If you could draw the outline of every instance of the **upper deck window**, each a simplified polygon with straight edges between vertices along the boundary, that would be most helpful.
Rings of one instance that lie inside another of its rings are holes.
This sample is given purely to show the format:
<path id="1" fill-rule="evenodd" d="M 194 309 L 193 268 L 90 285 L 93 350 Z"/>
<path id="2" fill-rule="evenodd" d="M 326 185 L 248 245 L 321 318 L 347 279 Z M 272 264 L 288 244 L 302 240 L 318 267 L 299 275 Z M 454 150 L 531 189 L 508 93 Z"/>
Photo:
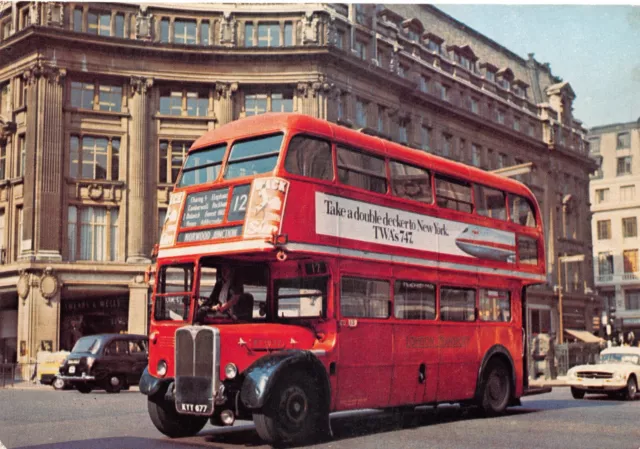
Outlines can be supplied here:
<path id="1" fill-rule="evenodd" d="M 323 180 L 333 180 L 333 169 L 331 147 L 330 142 L 307 136 L 299 135 L 292 138 L 289 145 L 285 162 L 285 169 L 290 173 Z"/>
<path id="2" fill-rule="evenodd" d="M 436 193 L 436 199 L 438 206 L 460 211 L 471 213 L 473 211 L 473 207 L 471 191 L 471 187 L 468 183 L 436 175 L 435 181 Z"/>
<path id="3" fill-rule="evenodd" d="M 283 138 L 283 134 L 279 134 L 270 136 L 238 142 L 233 145 L 228 160 L 225 175 L 225 179 L 229 179 L 271 172 L 275 167 L 279 154 Z"/>
<path id="4" fill-rule="evenodd" d="M 341 182 L 345 184 L 379 193 L 386 193 L 387 187 L 384 159 L 342 147 L 338 145 L 337 149 L 338 167 L 338 175 Z"/>
<path id="5" fill-rule="evenodd" d="M 431 177 L 428 171 L 422 168 L 394 161 L 390 161 L 391 183 L 391 187 L 393 195 L 425 203 L 432 203 L 433 199 L 431 181 Z"/>
<path id="6" fill-rule="evenodd" d="M 478 214 L 489 217 L 501 220 L 507 220 L 505 195 L 504 192 L 484 186 L 476 184 L 475 187 L 475 201 Z"/>
<path id="7" fill-rule="evenodd" d="M 222 144 L 195 151 L 189 154 L 184 164 L 182 175 L 177 186 L 183 186 L 201 184 L 214 181 L 220 173 L 222 162 L 226 148 L 226 144 Z"/>
<path id="8" fill-rule="evenodd" d="M 510 194 L 509 197 L 509 204 L 511 221 L 520 225 L 531 227 L 536 227 L 536 222 L 535 215 L 533 207 L 527 199 L 518 195 Z"/>

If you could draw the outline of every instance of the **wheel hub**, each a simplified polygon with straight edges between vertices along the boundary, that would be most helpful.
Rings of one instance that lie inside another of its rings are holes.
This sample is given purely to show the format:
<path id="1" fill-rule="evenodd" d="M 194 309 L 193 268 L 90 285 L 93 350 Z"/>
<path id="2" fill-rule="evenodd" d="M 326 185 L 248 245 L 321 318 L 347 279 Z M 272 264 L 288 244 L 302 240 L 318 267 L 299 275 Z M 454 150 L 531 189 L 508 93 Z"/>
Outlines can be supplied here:
<path id="1" fill-rule="evenodd" d="M 285 393 L 286 400 L 284 409 L 288 420 L 293 423 L 299 423 L 305 420 L 308 408 L 307 400 L 306 396 L 302 390 L 296 386 L 294 387 L 290 387 Z"/>

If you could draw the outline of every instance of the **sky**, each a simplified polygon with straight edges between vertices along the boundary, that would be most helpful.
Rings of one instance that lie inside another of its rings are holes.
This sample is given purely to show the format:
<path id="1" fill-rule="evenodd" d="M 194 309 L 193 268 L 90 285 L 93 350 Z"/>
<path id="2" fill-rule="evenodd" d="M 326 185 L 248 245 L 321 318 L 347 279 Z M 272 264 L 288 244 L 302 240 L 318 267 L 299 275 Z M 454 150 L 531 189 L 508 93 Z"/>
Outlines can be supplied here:
<path id="1" fill-rule="evenodd" d="M 592 4 L 582 5 L 522 4 L 518 5 L 498 4 L 443 4 L 437 3 L 436 7 L 524 58 L 531 52 L 539 63 L 550 63 L 552 74 L 570 83 L 576 95 L 574 102 L 574 117 L 582 121 L 586 128 L 610 124 L 634 122 L 640 118 L 640 3 L 614 6 Z"/>

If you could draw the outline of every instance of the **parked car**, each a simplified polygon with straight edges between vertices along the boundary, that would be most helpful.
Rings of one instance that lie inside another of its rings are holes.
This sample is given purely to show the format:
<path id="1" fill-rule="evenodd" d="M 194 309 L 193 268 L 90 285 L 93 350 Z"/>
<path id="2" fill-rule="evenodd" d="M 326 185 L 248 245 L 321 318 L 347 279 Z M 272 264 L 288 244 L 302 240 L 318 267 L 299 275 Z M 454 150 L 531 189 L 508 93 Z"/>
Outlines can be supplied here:
<path id="1" fill-rule="evenodd" d="M 574 366 L 567 372 L 568 384 L 571 388 L 572 396 L 577 399 L 582 399 L 586 393 L 607 393 L 610 397 L 621 396 L 628 400 L 633 400 L 636 396 L 640 374 L 640 347 L 609 347 L 600 353 L 599 364 Z"/>
<path id="2" fill-rule="evenodd" d="M 123 389 L 127 389 L 132 385 L 137 385 L 144 370 L 148 363 L 148 338 L 144 335 L 122 334 L 101 334 L 79 338 L 60 369 L 60 378 L 72 385 L 82 393 L 88 393 L 95 389 L 103 389 L 110 393 L 117 393 Z"/>
<path id="3" fill-rule="evenodd" d="M 37 354 L 37 370 L 40 383 L 46 385 L 52 385 L 56 390 L 60 390 L 70 387 L 64 380 L 59 377 L 59 371 L 61 364 L 63 364 L 66 358 L 70 353 L 67 351 L 52 352 L 48 351 L 39 351 Z"/>

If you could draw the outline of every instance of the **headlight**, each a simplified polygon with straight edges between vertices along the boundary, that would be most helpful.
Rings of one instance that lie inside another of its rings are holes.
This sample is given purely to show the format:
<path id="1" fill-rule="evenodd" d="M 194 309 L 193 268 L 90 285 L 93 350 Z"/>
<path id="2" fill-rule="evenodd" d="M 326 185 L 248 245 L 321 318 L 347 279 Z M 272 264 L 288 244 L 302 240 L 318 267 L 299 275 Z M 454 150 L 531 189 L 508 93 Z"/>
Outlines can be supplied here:
<path id="1" fill-rule="evenodd" d="M 160 360 L 157 365 L 156 371 L 157 373 L 160 377 L 164 377 L 166 375 L 167 371 L 167 365 L 166 361 L 162 360 Z"/>
<path id="2" fill-rule="evenodd" d="M 576 378 L 577 376 L 576 377 L 576 372 L 574 371 L 569 371 L 568 373 L 568 377 L 571 378 Z"/>
<path id="3" fill-rule="evenodd" d="M 225 367 L 225 374 L 227 379 L 234 379 L 236 376 L 238 371 L 236 365 L 232 363 L 228 363 Z"/>
<path id="4" fill-rule="evenodd" d="M 91 368 L 95 361 L 95 358 L 93 357 L 87 357 L 86 362 L 87 367 L 90 368 Z"/>

